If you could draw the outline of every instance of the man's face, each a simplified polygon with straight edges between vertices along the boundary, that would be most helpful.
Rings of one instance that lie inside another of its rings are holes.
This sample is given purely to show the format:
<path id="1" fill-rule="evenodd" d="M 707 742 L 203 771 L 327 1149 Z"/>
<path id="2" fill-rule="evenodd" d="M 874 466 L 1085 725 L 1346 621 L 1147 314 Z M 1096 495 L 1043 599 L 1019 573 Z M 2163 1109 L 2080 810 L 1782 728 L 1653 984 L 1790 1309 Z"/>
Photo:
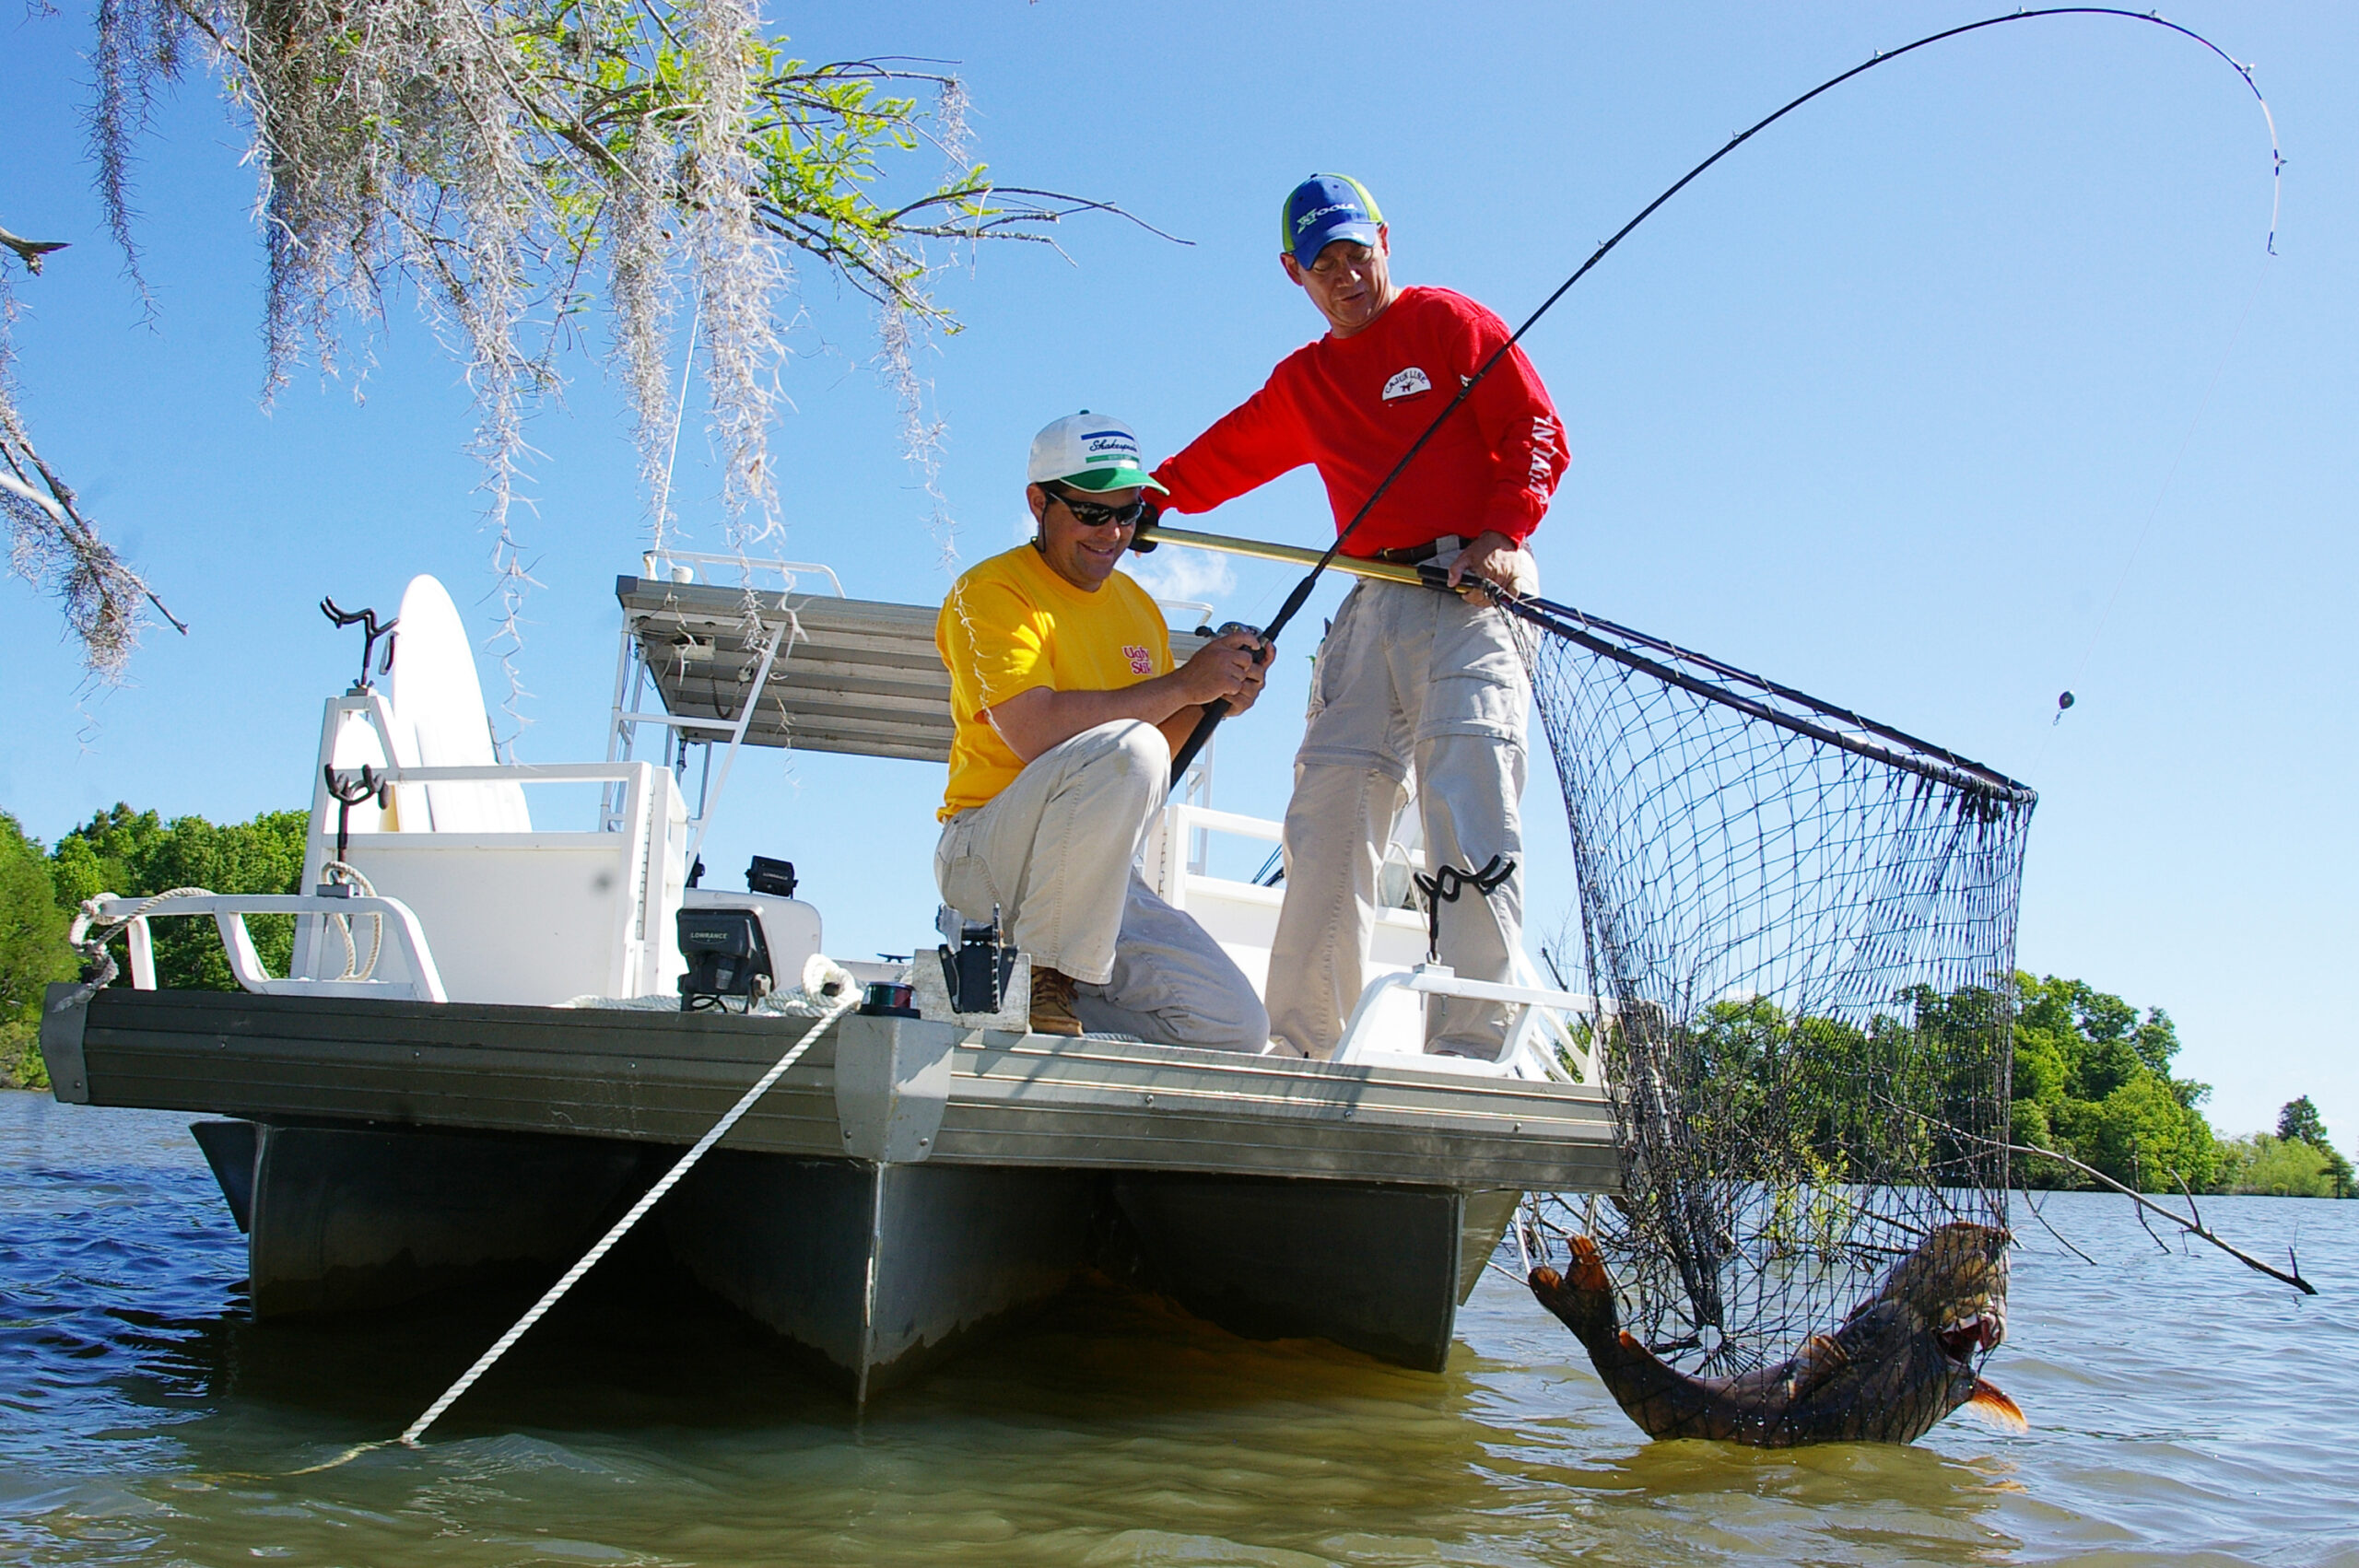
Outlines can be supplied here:
<path id="1" fill-rule="evenodd" d="M 1062 486 L 1045 486 L 1038 484 L 1027 486 L 1027 501 L 1036 518 L 1043 557 L 1060 577 L 1085 591 L 1096 592 L 1110 576 L 1133 537 L 1135 522 L 1086 521 L 1084 515 L 1103 520 L 1108 512 L 1127 512 L 1142 496 L 1138 486 L 1074 495 L 1068 501 Z"/>
<path id="2" fill-rule="evenodd" d="M 1379 225 L 1375 246 L 1343 239 L 1326 244 L 1311 265 L 1305 266 L 1290 254 L 1282 254 L 1281 262 L 1289 278 L 1302 287 L 1326 319 L 1335 337 L 1348 337 L 1367 326 L 1391 302 L 1395 292 L 1389 276 L 1389 229 Z"/>

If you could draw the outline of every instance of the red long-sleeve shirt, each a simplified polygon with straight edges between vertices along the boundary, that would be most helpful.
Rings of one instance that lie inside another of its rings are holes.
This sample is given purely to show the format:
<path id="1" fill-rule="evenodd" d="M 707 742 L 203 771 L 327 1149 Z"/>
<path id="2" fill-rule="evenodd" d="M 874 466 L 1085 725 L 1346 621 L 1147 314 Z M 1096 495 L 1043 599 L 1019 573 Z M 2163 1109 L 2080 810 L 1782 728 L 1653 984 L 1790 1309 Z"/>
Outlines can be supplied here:
<path id="1" fill-rule="evenodd" d="M 1442 287 L 1405 287 L 1372 323 L 1348 338 L 1326 335 L 1283 359 L 1262 389 L 1155 471 L 1170 494 L 1158 501 L 1168 510 L 1200 514 L 1307 462 L 1316 464 L 1325 483 L 1339 532 L 1456 392 L 1510 335 L 1499 317 L 1465 297 Z M 1406 466 L 1345 547 L 1356 556 L 1493 530 L 1520 542 L 1535 531 L 1567 461 L 1560 422 L 1544 386 L 1520 348 L 1515 346 Z"/>

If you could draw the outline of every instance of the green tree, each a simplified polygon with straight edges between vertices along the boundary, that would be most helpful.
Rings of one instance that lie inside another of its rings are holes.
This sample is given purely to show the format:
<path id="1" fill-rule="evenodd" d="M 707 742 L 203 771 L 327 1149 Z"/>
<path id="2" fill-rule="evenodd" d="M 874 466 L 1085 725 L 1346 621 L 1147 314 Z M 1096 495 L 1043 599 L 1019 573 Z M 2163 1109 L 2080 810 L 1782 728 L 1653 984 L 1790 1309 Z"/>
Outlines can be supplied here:
<path id="1" fill-rule="evenodd" d="M 2344 1195 L 2345 1185 L 2336 1175 L 2326 1153 L 2304 1141 L 2278 1138 L 2267 1133 L 2258 1133 L 2223 1141 L 2215 1188 L 2225 1193 L 2306 1198 L 2331 1198 Z"/>
<path id="2" fill-rule="evenodd" d="M 262 813 L 248 823 L 217 825 L 194 814 L 165 822 L 153 811 L 137 813 L 120 802 L 63 837 L 51 854 L 50 868 L 58 904 L 69 911 L 102 892 L 140 898 L 181 887 L 202 887 L 217 893 L 291 893 L 299 890 L 308 814 L 300 810 Z M 237 990 L 211 920 L 171 918 L 150 924 L 159 988 Z M 267 970 L 283 975 L 292 955 L 292 917 L 261 916 L 247 919 L 259 955 Z"/>
<path id="3" fill-rule="evenodd" d="M 2018 1142 L 2071 1155 L 2118 1181 L 2151 1190 L 2172 1191 L 2182 1182 L 2198 1190 L 2212 1186 L 2220 1156 L 2216 1138 L 2198 1107 L 2211 1092 L 2206 1084 L 2173 1077 L 2169 1070 L 2180 1047 L 2170 1016 L 2159 1007 L 2143 1012 L 2078 979 L 2017 975 L 2011 1123 Z M 2027 1160 L 2023 1178 L 2036 1185 L 2069 1187 L 2087 1182 L 2060 1163 Z"/>
<path id="4" fill-rule="evenodd" d="M 2359 1193 L 2352 1164 L 2332 1144 L 2316 1106 L 2306 1094 L 2282 1106 L 2275 1134 L 2280 1141 L 2303 1143 L 2318 1153 L 2324 1159 L 2334 1188 L 2331 1197 L 2351 1197 Z"/>
<path id="5" fill-rule="evenodd" d="M 46 1086 L 47 1075 L 37 1047 L 40 1010 L 46 984 L 72 977 L 75 966 L 65 941 L 67 920 L 55 905 L 49 870 L 39 843 L 26 837 L 15 817 L 0 812 L 0 1085 Z"/>

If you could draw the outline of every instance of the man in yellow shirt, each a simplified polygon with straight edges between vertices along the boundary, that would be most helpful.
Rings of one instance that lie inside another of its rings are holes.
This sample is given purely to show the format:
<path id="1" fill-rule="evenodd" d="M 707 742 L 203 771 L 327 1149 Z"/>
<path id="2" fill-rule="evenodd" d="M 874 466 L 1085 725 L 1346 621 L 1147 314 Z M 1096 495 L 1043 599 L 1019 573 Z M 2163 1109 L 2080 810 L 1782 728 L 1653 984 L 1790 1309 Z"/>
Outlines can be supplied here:
<path id="1" fill-rule="evenodd" d="M 1167 792 L 1171 755 L 1212 699 L 1249 708 L 1263 685 L 1260 641 L 1247 632 L 1224 634 L 1175 670 L 1163 614 L 1135 580 L 1115 570 L 1143 514 L 1147 477 L 1134 434 L 1121 422 L 1084 412 L 1050 424 L 1032 442 L 1026 496 L 1038 530 L 1033 540 L 974 567 L 955 583 L 937 621 L 937 646 L 951 674 L 956 730 L 934 870 L 943 900 L 972 922 L 999 914 L 1014 944 L 1031 956 L 1033 1031 L 1077 1036 L 1085 1026 L 1172 1044 L 1259 1052 L 1267 1043 L 1268 1016 L 1247 978 L 1198 923 L 1153 895 L 1133 867 L 1143 839 Z"/>

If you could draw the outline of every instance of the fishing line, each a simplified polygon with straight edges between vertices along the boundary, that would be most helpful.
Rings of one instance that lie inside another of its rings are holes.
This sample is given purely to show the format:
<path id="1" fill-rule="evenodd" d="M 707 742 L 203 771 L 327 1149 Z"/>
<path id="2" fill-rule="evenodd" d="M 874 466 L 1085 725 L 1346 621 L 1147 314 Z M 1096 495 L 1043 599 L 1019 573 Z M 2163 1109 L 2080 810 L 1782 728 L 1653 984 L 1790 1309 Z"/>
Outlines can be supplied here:
<path id="1" fill-rule="evenodd" d="M 2072 706 L 2089 663 L 2158 519 L 2160 508 L 2175 482 L 2201 421 L 2208 412 L 2224 369 L 2240 343 L 2250 314 L 2268 275 L 2268 262 L 2274 257 L 2273 248 L 2255 273 L 2244 304 L 2155 494 L 2139 534 L 2124 556 L 2102 612 L 2092 627 L 2070 682 L 2059 696 L 2057 714 L 2035 757 L 2035 765 L 2044 760 L 2048 745 L 2064 712 Z"/>
<path id="2" fill-rule="evenodd" d="M 696 342 L 700 324 L 703 290 L 698 287 L 684 356 L 681 383 L 662 486 L 655 502 L 653 550 L 660 555 L 664 545 L 665 525 L 669 516 L 669 496 L 673 486 L 678 449 L 694 364 Z"/>
<path id="3" fill-rule="evenodd" d="M 1872 56 L 1807 91 L 1741 132 L 1672 184 L 1596 249 L 1489 357 L 1405 451 L 1288 597 L 1262 636 L 1271 643 L 1305 603 L 1319 578 L 1409 463 L 1450 416 L 1558 300 L 1648 217 L 1727 155 L 1778 121 L 1851 78 L 1929 45 L 1989 28 L 2042 18 L 2067 16 L 2111 17 L 2158 27 L 2198 43 L 2234 68 L 2259 104 L 2271 143 L 2272 206 L 2266 245 L 2273 256 L 2283 163 L 2271 112 L 2252 76 L 2252 70 L 2199 32 L 2154 14 L 2104 6 L 2062 6 L 2014 12 L 1947 29 Z M 1172 773 L 1176 778 L 1203 748 L 1228 708 L 1225 698 L 1207 704 L 1196 728 L 1173 761 Z"/>

